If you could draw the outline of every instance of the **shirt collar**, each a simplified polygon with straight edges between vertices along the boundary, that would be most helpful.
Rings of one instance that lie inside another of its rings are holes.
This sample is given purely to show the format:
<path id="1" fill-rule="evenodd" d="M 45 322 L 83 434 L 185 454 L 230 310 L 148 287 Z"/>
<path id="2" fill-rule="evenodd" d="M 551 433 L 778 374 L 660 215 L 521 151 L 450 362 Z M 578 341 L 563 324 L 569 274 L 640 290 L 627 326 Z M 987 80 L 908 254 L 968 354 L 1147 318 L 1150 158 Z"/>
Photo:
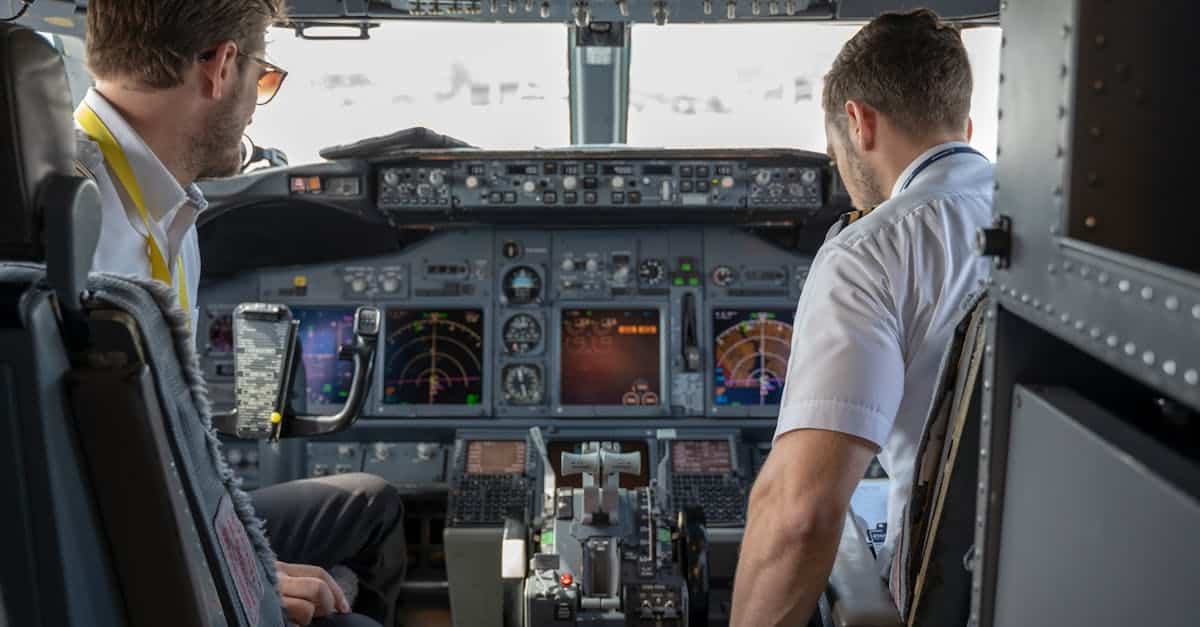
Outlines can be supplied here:
<path id="1" fill-rule="evenodd" d="M 902 192 L 904 184 L 916 169 L 927 159 L 941 151 L 952 148 L 959 147 L 969 147 L 969 144 L 959 141 L 952 141 L 933 146 L 915 158 L 898 177 L 891 192 L 891 197 L 895 197 Z M 929 174 L 928 169 L 921 173 L 922 176 Z M 921 179 L 920 175 L 913 183 L 915 183 Z M 937 167 L 937 163 L 929 167 Z"/>
<path id="2" fill-rule="evenodd" d="M 93 110 L 116 139 L 129 162 L 147 205 L 146 210 L 157 220 L 168 218 L 186 202 L 191 202 L 198 212 L 207 208 L 207 202 L 198 186 L 193 183 L 184 188 L 146 144 L 142 138 L 114 107 L 98 92 L 93 88 L 88 90 L 84 100 Z"/>

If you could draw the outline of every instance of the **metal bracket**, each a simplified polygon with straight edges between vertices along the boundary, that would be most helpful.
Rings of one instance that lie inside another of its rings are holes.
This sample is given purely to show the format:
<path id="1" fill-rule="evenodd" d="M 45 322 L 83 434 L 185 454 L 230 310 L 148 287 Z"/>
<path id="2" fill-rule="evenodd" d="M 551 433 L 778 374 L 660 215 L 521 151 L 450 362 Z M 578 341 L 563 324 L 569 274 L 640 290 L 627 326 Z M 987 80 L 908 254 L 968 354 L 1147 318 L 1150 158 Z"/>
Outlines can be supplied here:
<path id="1" fill-rule="evenodd" d="M 1003 269 L 1009 266 L 1010 256 L 1012 247 L 1011 226 L 1011 218 L 1002 215 L 997 217 L 990 228 L 981 228 L 977 231 L 975 246 L 978 255 L 992 258 L 994 268 Z"/>

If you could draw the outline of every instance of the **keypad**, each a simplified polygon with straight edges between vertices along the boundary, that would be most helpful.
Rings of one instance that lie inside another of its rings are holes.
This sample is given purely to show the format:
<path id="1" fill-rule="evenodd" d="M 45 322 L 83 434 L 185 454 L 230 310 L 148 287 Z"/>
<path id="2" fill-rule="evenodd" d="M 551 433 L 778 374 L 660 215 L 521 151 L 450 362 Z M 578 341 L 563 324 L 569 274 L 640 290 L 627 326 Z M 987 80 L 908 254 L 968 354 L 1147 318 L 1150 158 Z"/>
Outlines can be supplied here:
<path id="1" fill-rule="evenodd" d="M 700 506 L 705 512 L 706 524 L 710 526 L 740 526 L 745 524 L 745 492 L 737 478 L 725 475 L 672 475 L 672 495 L 675 508 L 679 510 L 693 506 Z"/>
<path id="2" fill-rule="evenodd" d="M 524 477 L 517 475 L 465 475 L 456 483 L 453 495 L 455 503 L 453 517 L 454 522 L 461 524 L 502 524 L 506 515 L 524 520 L 529 491 L 528 481 Z"/>

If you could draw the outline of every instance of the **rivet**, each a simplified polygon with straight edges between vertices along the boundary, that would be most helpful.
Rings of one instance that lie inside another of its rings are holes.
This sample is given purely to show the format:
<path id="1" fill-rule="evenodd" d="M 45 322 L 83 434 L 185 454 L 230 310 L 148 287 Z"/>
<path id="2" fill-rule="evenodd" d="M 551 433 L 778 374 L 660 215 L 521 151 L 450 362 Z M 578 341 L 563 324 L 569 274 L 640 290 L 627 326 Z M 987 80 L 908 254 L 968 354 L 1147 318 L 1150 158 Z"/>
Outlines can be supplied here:
<path id="1" fill-rule="evenodd" d="M 1076 330 L 1082 332 L 1086 327 L 1086 323 L 1082 320 L 1077 320 L 1074 325 Z"/>
<path id="2" fill-rule="evenodd" d="M 1090 332 L 1090 336 L 1095 340 L 1099 340 L 1102 334 L 1101 329 L 1097 327 L 1093 327 Z"/>
<path id="3" fill-rule="evenodd" d="M 1094 172 L 1088 172 L 1086 176 L 1087 182 L 1090 186 L 1094 187 L 1098 185 L 1100 181 L 1098 174 Z"/>
<path id="4" fill-rule="evenodd" d="M 1041 305 L 1040 300 L 1036 299 L 1035 298 L 1032 302 L 1032 307 L 1035 309 L 1040 309 Z"/>
<path id="5" fill-rule="evenodd" d="M 994 346 L 990 344 L 989 344 L 985 347 L 985 351 L 987 355 L 991 355 L 994 354 Z"/>
<path id="6" fill-rule="evenodd" d="M 1128 292 L 1131 286 L 1129 281 L 1124 279 L 1118 282 L 1118 287 L 1119 291 L 1124 292 Z"/>
<path id="7" fill-rule="evenodd" d="M 1055 311 L 1055 307 L 1051 304 L 1046 304 L 1045 309 L 1046 313 L 1052 315 Z"/>
<path id="8" fill-rule="evenodd" d="M 1065 105 L 1059 105 L 1057 112 L 1057 117 L 1060 119 L 1064 119 L 1067 113 Z M 1065 65 L 1064 67 L 1064 73 L 1065 71 Z"/>
<path id="9" fill-rule="evenodd" d="M 1084 223 L 1086 228 L 1090 229 L 1094 229 L 1096 227 L 1097 221 L 1094 216 L 1087 216 Z M 1089 182 L 1093 182 L 1090 177 L 1089 178 Z"/>
<path id="10" fill-rule="evenodd" d="M 995 318 L 995 312 L 991 310 L 989 310 L 986 314 L 986 319 L 991 320 Z"/>
<path id="11" fill-rule="evenodd" d="M 1142 357 L 1143 362 L 1148 366 L 1153 366 L 1156 360 L 1156 356 L 1154 352 L 1150 351 L 1145 351 Z"/>
<path id="12" fill-rule="evenodd" d="M 1055 274 L 1057 269 L 1055 265 L 1055 264 L 1052 263 L 1047 265 L 1047 270 L 1049 274 Z"/>
<path id="13" fill-rule="evenodd" d="M 1059 225 L 1055 224 L 1050 227 L 1050 231 L 1051 235 L 1057 236 L 1060 232 L 1060 228 Z"/>
<path id="14" fill-rule="evenodd" d="M 1162 368 L 1164 373 L 1170 376 L 1175 376 L 1177 369 L 1177 365 L 1175 361 L 1171 360 L 1168 360 L 1163 363 Z"/>
<path id="15" fill-rule="evenodd" d="M 1064 324 L 1069 324 L 1070 322 L 1070 318 L 1069 314 L 1065 313 L 1063 313 L 1060 317 L 1061 322 Z"/>
<path id="16" fill-rule="evenodd" d="M 1142 299 L 1148 301 L 1153 299 L 1154 293 L 1152 287 L 1147 286 L 1142 288 L 1141 293 L 1140 291 Z"/>
<path id="17" fill-rule="evenodd" d="M 1081 266 L 1079 272 L 1080 276 L 1087 279 L 1090 275 L 1091 269 L 1086 266 Z"/>
<path id="18" fill-rule="evenodd" d="M 1132 342 L 1128 342 L 1124 347 L 1125 353 L 1129 356 L 1134 356 L 1137 351 L 1136 345 Z"/>
<path id="19" fill-rule="evenodd" d="M 1002 0 L 1000 4 L 1000 9 L 1003 11 L 1008 9 L 1008 3 L 1006 0 Z"/>
<path id="20" fill-rule="evenodd" d="M 1097 276 L 1098 282 L 1102 285 L 1107 285 L 1109 281 L 1109 276 L 1106 272 L 1102 272 Z"/>
<path id="21" fill-rule="evenodd" d="M 1104 82 L 1101 80 L 1095 80 L 1092 86 L 1094 91 L 1098 93 L 1103 92 L 1104 88 Z"/>
<path id="22" fill-rule="evenodd" d="M 1065 154 L 1065 150 L 1064 149 L 1061 145 L 1056 147 L 1056 157 L 1061 159 Z"/>
<path id="23" fill-rule="evenodd" d="M 1119 338 L 1115 335 L 1109 335 L 1106 340 L 1107 345 L 1112 348 L 1116 348 L 1119 343 Z"/>
<path id="24" fill-rule="evenodd" d="M 1193 306 L 1191 311 L 1194 318 L 1200 320 L 1200 304 L 1198 304 Z"/>
<path id="25" fill-rule="evenodd" d="M 979 456 L 981 460 L 985 460 L 988 456 L 988 452 L 986 448 L 981 448 L 979 455 Z"/>
<path id="26" fill-rule="evenodd" d="M 1069 24 L 1063 24 L 1061 32 L 1063 39 L 1068 38 L 1071 32 L 1071 28 Z"/>
<path id="27" fill-rule="evenodd" d="M 1005 76 L 1004 73 L 1000 73 L 998 77 L 999 83 L 1003 84 L 1005 80 Z"/>
<path id="28" fill-rule="evenodd" d="M 1015 288 L 1011 288 L 1009 293 L 1012 298 L 1017 298 L 1018 294 L 1017 290 Z"/>
<path id="29" fill-rule="evenodd" d="M 1007 292 L 1007 286 L 1005 283 L 1001 283 L 999 286 L 1000 291 L 1003 293 Z"/>
<path id="30" fill-rule="evenodd" d="M 1056 197 L 1060 197 L 1063 193 L 1063 189 L 1061 185 L 1056 185 L 1052 191 L 1052 195 Z"/>
<path id="31" fill-rule="evenodd" d="M 1072 270 L 1074 266 L 1073 265 L 1070 261 L 1063 261 L 1062 266 L 1063 270 L 1068 272 Z"/>
<path id="32" fill-rule="evenodd" d="M 1179 310 L 1179 301 L 1177 297 L 1173 296 L 1168 296 L 1164 302 L 1166 309 L 1173 312 Z"/>
<path id="33" fill-rule="evenodd" d="M 1028 304 L 1030 300 L 1030 298 L 1028 294 L 1022 294 L 1020 297 L 1021 302 L 1024 304 Z"/>
<path id="34" fill-rule="evenodd" d="M 991 381 L 989 380 L 985 380 L 983 386 L 985 390 L 990 390 L 992 386 Z"/>
<path id="35" fill-rule="evenodd" d="M 1200 383 L 1200 372 L 1194 369 L 1191 369 L 1184 373 L 1184 380 L 1190 385 L 1194 386 Z"/>
<path id="36" fill-rule="evenodd" d="M 1060 67 L 1060 77 L 1064 78 L 1068 76 L 1069 70 L 1067 64 L 1062 64 Z M 1060 106 L 1060 110 L 1062 110 L 1061 108 Z"/>
<path id="37" fill-rule="evenodd" d="M 1100 138 L 1102 135 L 1102 130 L 1098 127 L 1089 127 L 1089 135 L 1094 138 Z"/>
<path id="38" fill-rule="evenodd" d="M 1098 34 L 1095 39 L 1096 46 L 1103 47 L 1106 43 L 1106 37 L 1102 34 Z"/>

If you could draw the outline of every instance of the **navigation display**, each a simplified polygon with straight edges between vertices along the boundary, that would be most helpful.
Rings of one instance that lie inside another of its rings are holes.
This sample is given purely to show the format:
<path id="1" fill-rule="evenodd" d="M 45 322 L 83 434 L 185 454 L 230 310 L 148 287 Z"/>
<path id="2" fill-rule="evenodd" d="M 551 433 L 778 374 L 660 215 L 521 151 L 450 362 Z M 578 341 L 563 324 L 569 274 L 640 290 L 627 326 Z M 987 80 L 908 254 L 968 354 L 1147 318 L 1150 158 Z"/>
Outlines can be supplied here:
<path id="1" fill-rule="evenodd" d="M 483 346 L 483 312 L 477 309 L 430 310 L 389 308 L 386 314 L 386 334 L 383 403 L 393 405 L 455 405 L 472 406 L 481 404 L 484 385 Z"/>
<path id="2" fill-rule="evenodd" d="M 675 474 L 688 475 L 718 475 L 730 473 L 732 469 L 729 441 L 725 440 L 713 440 L 711 441 L 676 441 L 672 443 L 672 469 Z"/>
<path id="3" fill-rule="evenodd" d="M 339 349 L 353 340 L 355 307 L 297 307 L 291 308 L 294 319 L 299 322 L 299 340 L 302 350 L 306 384 L 306 397 L 309 404 L 339 405 L 344 403 L 347 398 L 353 374 L 353 362 L 338 360 Z"/>
<path id="4" fill-rule="evenodd" d="M 713 313 L 714 360 L 713 381 L 713 403 L 718 406 L 770 406 L 780 404 L 790 352 L 794 312 L 789 310 L 715 309 Z"/>
<path id="5" fill-rule="evenodd" d="M 468 445 L 466 471 L 470 475 L 524 474 L 526 465 L 526 443 L 522 441 L 471 441 Z"/>
<path id="6" fill-rule="evenodd" d="M 562 312 L 561 329 L 561 369 L 560 396 L 562 405 L 639 406 L 657 406 L 661 403 L 660 351 L 660 311 L 656 309 L 567 309 Z"/>

